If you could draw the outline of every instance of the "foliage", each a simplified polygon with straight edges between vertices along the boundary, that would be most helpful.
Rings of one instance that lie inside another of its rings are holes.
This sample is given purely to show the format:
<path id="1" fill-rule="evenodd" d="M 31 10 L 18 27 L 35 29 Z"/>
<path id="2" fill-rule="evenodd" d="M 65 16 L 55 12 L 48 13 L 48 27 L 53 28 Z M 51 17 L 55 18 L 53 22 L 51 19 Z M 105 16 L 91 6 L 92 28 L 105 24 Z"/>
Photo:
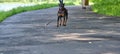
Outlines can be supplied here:
<path id="1" fill-rule="evenodd" d="M 43 5 L 38 5 L 25 7 L 19 7 L 6 12 L 4 11 L 0 12 L 0 16 L 1 14 L 0 18 L 0 22 L 4 20 L 6 18 L 15 14 L 27 11 L 35 10 L 47 8 L 57 6 L 57 4 L 41 4 Z"/>
<path id="2" fill-rule="evenodd" d="M 100 13 L 100 14 L 104 14 L 114 16 L 120 16 L 120 0 L 92 0 L 92 1 L 94 4 L 92 7 L 94 11 Z"/>

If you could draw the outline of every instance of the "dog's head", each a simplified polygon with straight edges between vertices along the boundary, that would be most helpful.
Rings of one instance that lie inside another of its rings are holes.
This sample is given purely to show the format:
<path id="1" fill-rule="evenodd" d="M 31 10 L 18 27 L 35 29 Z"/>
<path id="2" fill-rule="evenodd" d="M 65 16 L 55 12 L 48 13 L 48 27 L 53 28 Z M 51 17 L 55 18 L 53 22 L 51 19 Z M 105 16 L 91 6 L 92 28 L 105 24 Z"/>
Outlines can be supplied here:
<path id="1" fill-rule="evenodd" d="M 59 4 L 59 8 L 64 8 L 64 4 Z"/>

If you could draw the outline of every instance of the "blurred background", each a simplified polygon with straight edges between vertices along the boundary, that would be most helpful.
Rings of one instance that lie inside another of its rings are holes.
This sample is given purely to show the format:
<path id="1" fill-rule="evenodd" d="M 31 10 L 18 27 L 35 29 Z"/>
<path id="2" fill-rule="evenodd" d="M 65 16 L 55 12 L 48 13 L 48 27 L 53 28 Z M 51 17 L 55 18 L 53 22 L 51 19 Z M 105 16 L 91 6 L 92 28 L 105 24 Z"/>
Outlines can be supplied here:
<path id="1" fill-rule="evenodd" d="M 0 22 L 1 22 L 8 17 L 9 17 L 15 14 L 27 11 L 37 10 L 47 8 L 58 6 L 59 0 L 0 0 Z M 64 3 L 67 5 L 80 5 L 80 1 L 82 0 L 64 0 Z"/>
<path id="2" fill-rule="evenodd" d="M 22 6 L 30 6 L 38 4 L 42 4 L 47 3 L 47 4 L 52 3 L 59 3 L 59 0 L 0 0 L 0 11 L 7 11 L 13 9 L 11 8 L 15 8 L 20 6 L 24 7 Z M 75 3 L 73 4 L 79 5 L 81 0 L 64 0 L 64 3 Z M 74 1 L 75 2 L 73 2 L 73 1 Z"/>
<path id="3" fill-rule="evenodd" d="M 1 3 L 6 2 L 15 2 L 28 3 L 55 3 L 59 1 L 60 0 L 0 0 Z M 64 0 L 64 2 L 72 2 L 75 1 L 73 2 L 77 1 L 81 1 L 79 0 Z"/>
<path id="4" fill-rule="evenodd" d="M 38 10 L 40 9 L 53 7 L 58 6 L 59 0 L 0 0 L 0 22 L 1 22 L 8 17 L 13 15 L 19 13 L 27 11 Z M 115 16 L 120 16 L 120 0 L 89 0 L 89 4 L 93 4 L 91 5 L 90 5 L 92 9 L 92 11 L 93 11 L 97 13 L 106 15 Z M 81 3 L 81 0 L 64 0 L 64 3 L 67 5 L 79 5 L 80 7 Z"/>

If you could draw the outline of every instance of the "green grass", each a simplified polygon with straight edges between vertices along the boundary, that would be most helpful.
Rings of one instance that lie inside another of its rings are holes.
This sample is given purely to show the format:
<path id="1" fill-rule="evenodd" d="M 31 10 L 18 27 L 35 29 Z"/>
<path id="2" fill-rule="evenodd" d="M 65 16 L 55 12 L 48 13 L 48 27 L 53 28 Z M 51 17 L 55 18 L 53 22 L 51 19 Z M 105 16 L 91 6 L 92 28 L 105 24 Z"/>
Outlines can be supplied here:
<path id="1" fill-rule="evenodd" d="M 23 12 L 35 10 L 43 9 L 53 7 L 58 6 L 57 2 L 56 4 L 44 4 L 32 6 L 22 7 L 15 8 L 9 11 L 5 12 L 6 11 L 1 11 L 0 14 L 0 22 L 1 22 L 7 18 L 13 15 Z M 73 5 L 73 3 L 66 3 L 66 5 Z"/>
<path id="2" fill-rule="evenodd" d="M 94 12 L 96 12 L 100 14 L 103 14 L 111 16 L 120 16 L 120 0 L 108 0 L 110 1 L 106 0 L 93 0 L 94 5 L 92 7 Z"/>

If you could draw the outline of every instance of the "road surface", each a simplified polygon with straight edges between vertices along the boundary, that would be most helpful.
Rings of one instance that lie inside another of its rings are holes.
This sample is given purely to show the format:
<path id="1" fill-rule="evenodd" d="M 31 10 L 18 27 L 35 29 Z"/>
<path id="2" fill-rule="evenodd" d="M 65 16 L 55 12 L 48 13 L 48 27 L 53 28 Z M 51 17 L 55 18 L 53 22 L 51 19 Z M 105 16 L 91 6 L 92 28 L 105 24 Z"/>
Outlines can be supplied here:
<path id="1" fill-rule="evenodd" d="M 120 17 L 114 17 L 97 14 L 91 11 L 91 9 L 84 10 L 80 7 L 82 6 L 69 6 L 65 7 L 68 9 L 69 14 L 69 18 L 67 24 L 67 26 L 56 27 L 57 15 L 57 13 L 58 7 L 51 8 L 39 10 L 32 11 L 20 13 L 21 14 L 17 14 L 8 18 L 0 24 L 0 54 L 120 54 Z"/>

